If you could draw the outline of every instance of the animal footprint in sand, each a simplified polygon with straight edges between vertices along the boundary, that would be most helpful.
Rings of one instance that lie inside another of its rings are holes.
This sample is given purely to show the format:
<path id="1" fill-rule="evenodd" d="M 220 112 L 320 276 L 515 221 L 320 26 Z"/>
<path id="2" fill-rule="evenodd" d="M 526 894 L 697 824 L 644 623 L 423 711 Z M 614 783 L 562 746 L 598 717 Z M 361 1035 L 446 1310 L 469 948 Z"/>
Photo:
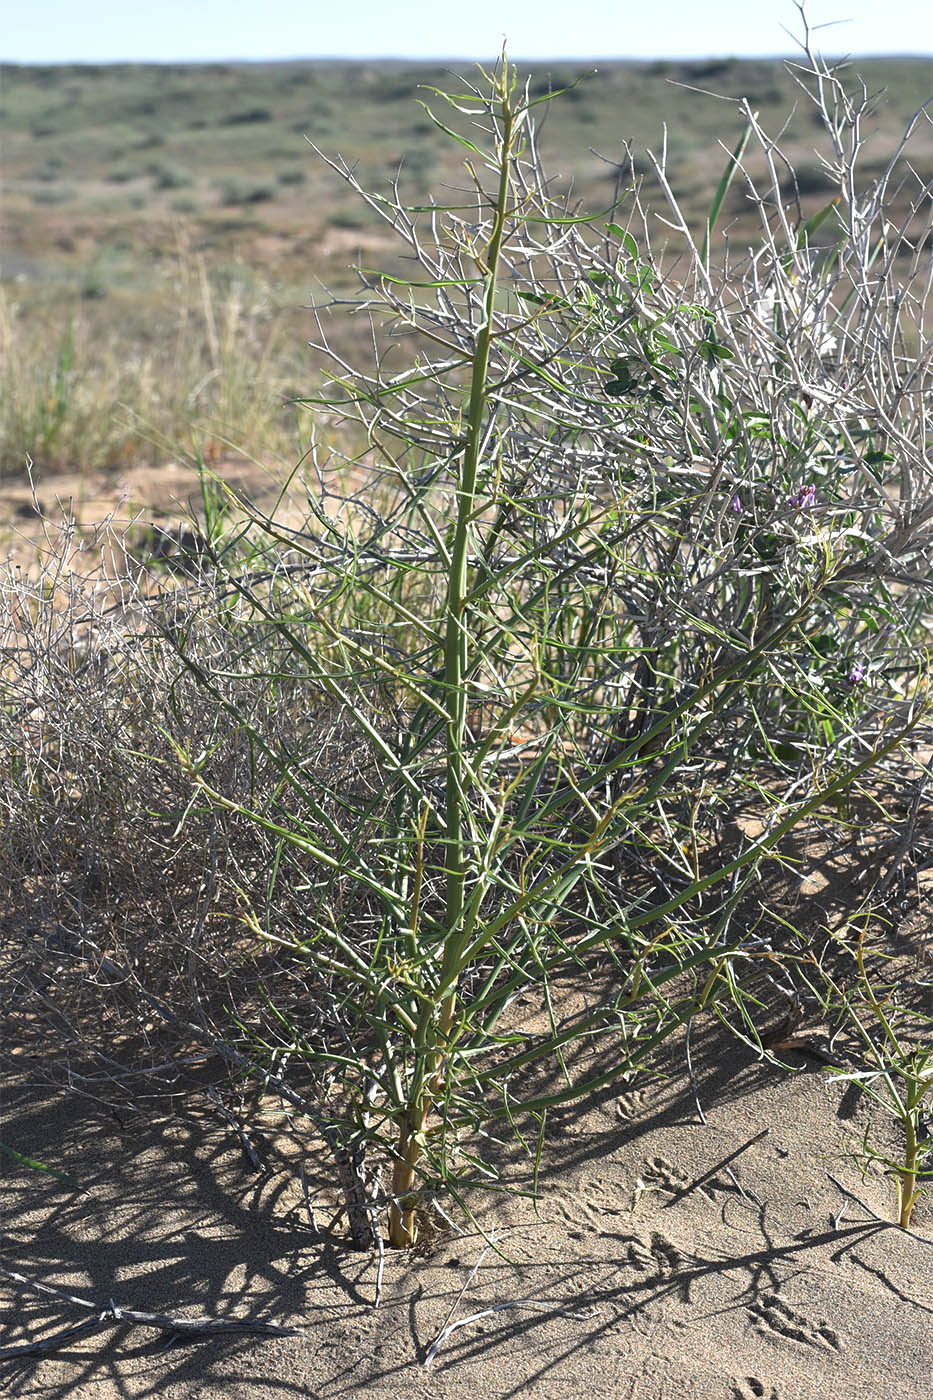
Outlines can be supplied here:
<path id="1" fill-rule="evenodd" d="M 641 1195 L 654 1190 L 679 1195 L 692 1191 L 710 1201 L 714 1198 L 703 1186 L 695 1186 L 691 1179 L 679 1171 L 666 1159 L 656 1155 L 646 1161 L 636 1186 L 634 1204 L 637 1205 Z"/>
<path id="2" fill-rule="evenodd" d="M 641 1116 L 649 1106 L 651 1099 L 647 1091 L 643 1089 L 631 1089 L 619 1095 L 616 1101 L 616 1112 L 619 1117 L 626 1119 L 634 1119 Z"/>
<path id="3" fill-rule="evenodd" d="M 622 1261 L 623 1265 L 647 1276 L 642 1284 L 655 1284 L 676 1282 L 685 1300 L 689 1301 L 690 1272 L 693 1267 L 692 1261 L 669 1240 L 658 1232 L 652 1232 L 649 1245 L 637 1237 L 628 1240 Z"/>
<path id="4" fill-rule="evenodd" d="M 574 1225 L 583 1225 L 592 1229 L 598 1228 L 601 1217 L 607 1214 L 618 1214 L 622 1210 L 617 1184 L 607 1179 L 597 1178 L 582 1183 L 578 1191 L 554 1193 L 548 1202 L 558 1216 L 568 1223 Z"/>
<path id="5" fill-rule="evenodd" d="M 766 1388 L 765 1384 L 755 1377 L 749 1377 L 735 1383 L 733 1387 L 733 1400 L 781 1400 L 780 1393 L 776 1387 Z"/>
<path id="6" fill-rule="evenodd" d="M 750 1308 L 750 1313 L 760 1331 L 772 1333 L 810 1346 L 837 1351 L 841 1350 L 842 1343 L 837 1332 L 821 1319 L 814 1322 L 792 1309 L 774 1294 L 766 1294 Z"/>

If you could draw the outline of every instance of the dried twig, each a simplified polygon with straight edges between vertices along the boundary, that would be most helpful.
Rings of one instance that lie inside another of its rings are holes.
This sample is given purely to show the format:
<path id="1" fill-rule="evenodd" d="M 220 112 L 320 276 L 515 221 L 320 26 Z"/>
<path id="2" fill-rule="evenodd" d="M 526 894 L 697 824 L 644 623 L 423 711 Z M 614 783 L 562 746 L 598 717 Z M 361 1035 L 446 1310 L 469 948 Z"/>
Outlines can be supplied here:
<path id="1" fill-rule="evenodd" d="M 96 1312 L 96 1316 L 40 1339 L 0 1350 L 0 1360 L 32 1355 L 40 1356 L 78 1335 L 103 1327 L 120 1324 L 141 1325 L 179 1336 L 190 1337 L 242 1333 L 281 1336 L 304 1336 L 303 1329 L 248 1319 L 218 1319 L 206 1317 L 182 1317 L 119 1307 L 111 1298 L 104 1307 L 50 1285 L 40 1283 L 16 1272 L 0 1266 L 0 1275 L 38 1292 L 51 1295 L 75 1306 Z"/>
<path id="2" fill-rule="evenodd" d="M 318 1130 L 332 1152 L 343 1194 L 354 1245 L 371 1248 L 375 1243 L 372 1219 L 372 1202 L 367 1201 L 360 1150 L 352 1154 L 344 1145 L 337 1131 L 320 1110 L 311 1104 L 274 1073 L 258 1065 L 219 1036 L 173 1011 L 164 1001 L 147 990 L 129 970 L 106 957 L 101 957 L 95 965 L 99 971 L 133 986 L 134 994 L 143 1002 L 158 1012 L 169 1024 L 182 1028 L 238 1069 L 262 1078 L 265 1083 L 273 1085 L 282 1098 L 300 1110 Z M 91 961 L 80 948 L 75 954 L 87 962 Z"/>
<path id="3" fill-rule="evenodd" d="M 319 1232 L 308 1187 L 304 1164 L 300 1165 L 300 1181 L 309 1222 L 312 1230 L 316 1236 Z"/>
<path id="4" fill-rule="evenodd" d="M 575 1320 L 587 1320 L 599 1314 L 599 1309 L 581 1310 L 571 1310 L 541 1300 L 523 1299 L 502 1303 L 474 1313 L 456 1321 L 451 1321 L 463 1297 L 476 1275 L 489 1250 L 496 1247 L 497 1237 L 492 1235 L 480 1254 L 458 1294 L 448 1313 L 444 1324 L 432 1343 L 422 1363 L 425 1368 L 430 1366 L 444 1342 L 452 1333 L 460 1328 L 497 1312 L 514 1307 L 523 1307 L 569 1317 Z"/>
<path id="5" fill-rule="evenodd" d="M 827 1171 L 826 1175 L 839 1191 L 856 1203 L 884 1228 L 899 1228 L 910 1237 L 921 1243 L 933 1246 L 933 1239 L 923 1236 L 908 1228 L 899 1225 L 897 1221 L 887 1220 L 876 1213 L 862 1198 L 845 1186 L 831 1173 Z"/>
<path id="6" fill-rule="evenodd" d="M 497 1237 L 492 1235 L 480 1254 L 459 1292 L 450 1309 L 440 1332 L 433 1343 L 423 1364 L 428 1366 L 447 1331 L 448 1327 L 465 1293 L 479 1269 L 488 1251 L 496 1245 Z"/>
<path id="7" fill-rule="evenodd" d="M 252 1171 L 259 1173 L 262 1169 L 262 1164 L 250 1140 L 247 1130 L 238 1117 L 226 1108 L 222 1102 L 214 1086 L 209 1086 L 208 1091 L 208 1096 L 219 1114 L 225 1120 L 238 1136 L 245 1157 Z"/>
<path id="8" fill-rule="evenodd" d="M 877 884 L 874 894 L 879 899 L 883 899 L 892 886 L 901 867 L 912 848 L 919 811 L 925 795 L 930 776 L 925 772 L 915 788 L 908 815 L 900 840 L 893 854 L 889 867 Z"/>
<path id="9" fill-rule="evenodd" d="M 599 1315 L 600 1310 L 596 1308 L 585 1310 L 573 1310 L 554 1305 L 542 1300 L 528 1299 L 521 1299 L 498 1304 L 458 1320 L 445 1327 L 432 1344 L 422 1365 L 427 1368 L 433 1361 L 445 1340 L 455 1331 L 481 1319 L 507 1309 L 521 1307 L 582 1321 L 587 1320 Z"/>

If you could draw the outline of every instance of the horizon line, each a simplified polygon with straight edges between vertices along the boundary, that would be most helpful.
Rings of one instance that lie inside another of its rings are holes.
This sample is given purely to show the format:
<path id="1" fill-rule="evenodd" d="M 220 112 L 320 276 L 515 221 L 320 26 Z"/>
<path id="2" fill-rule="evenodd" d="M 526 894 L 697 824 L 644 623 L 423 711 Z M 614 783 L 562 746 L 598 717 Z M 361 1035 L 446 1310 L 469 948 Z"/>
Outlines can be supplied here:
<path id="1" fill-rule="evenodd" d="M 256 57 L 230 56 L 159 58 L 119 57 L 99 59 L 89 58 L 57 58 L 45 59 L 0 57 L 0 66 L 35 67 L 82 66 L 97 67 L 140 66 L 241 64 L 246 65 L 303 63 L 314 64 L 359 62 L 429 64 L 458 62 L 485 63 L 493 62 L 501 55 L 463 54 L 416 55 L 397 53 L 372 54 L 282 55 Z M 796 61 L 805 55 L 779 51 L 739 54 L 722 51 L 705 53 L 636 55 L 570 55 L 558 53 L 531 57 L 509 54 L 510 62 L 520 64 L 555 62 L 584 64 L 591 63 L 633 64 L 725 61 L 738 63 L 760 61 Z M 933 51 L 881 51 L 855 54 L 851 52 L 820 53 L 820 57 L 834 62 L 860 60 L 933 58 Z"/>

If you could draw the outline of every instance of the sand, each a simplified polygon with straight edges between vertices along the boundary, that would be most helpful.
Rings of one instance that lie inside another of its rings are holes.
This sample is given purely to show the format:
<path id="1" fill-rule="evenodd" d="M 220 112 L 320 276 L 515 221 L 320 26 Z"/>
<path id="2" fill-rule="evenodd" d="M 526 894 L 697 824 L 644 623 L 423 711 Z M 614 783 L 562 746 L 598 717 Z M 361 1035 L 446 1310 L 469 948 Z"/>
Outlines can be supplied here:
<path id="1" fill-rule="evenodd" d="M 265 1099 L 253 1136 L 264 1170 L 251 1172 L 236 1139 L 196 1079 L 135 1115 L 47 1085 L 38 1065 L 14 1056 L 4 1095 L 2 1140 L 74 1175 L 82 1190 L 4 1161 L 1 1264 L 99 1303 L 173 1313 L 261 1319 L 304 1329 L 303 1337 L 232 1336 L 168 1344 L 165 1333 L 120 1325 L 74 1339 L 47 1355 L 0 1365 L 0 1383 L 14 1396 L 283 1400 L 287 1397 L 520 1397 L 649 1400 L 930 1400 L 933 1390 L 933 1209 L 928 1199 L 915 1210 L 911 1234 L 889 1224 L 894 1192 L 877 1170 L 864 1179 L 849 1153 L 871 1118 L 866 1097 L 839 1083 L 813 1058 L 789 1052 L 784 1071 L 709 1026 L 694 1046 L 695 1098 L 679 1047 L 671 1046 L 664 1078 L 551 1117 L 538 1202 L 495 1194 L 472 1198 L 487 1238 L 463 1221 L 411 1256 L 386 1252 L 381 1304 L 374 1307 L 378 1260 L 311 1229 L 298 1173 L 304 1162 L 320 1228 L 328 1220 L 329 1178 L 313 1143 L 293 1134 L 273 1101 Z M 5 1279 L 3 1346 L 49 1334 L 86 1315 Z M 513 1182 L 530 1186 L 530 1164 L 506 1142 L 501 1165 Z M 460 1321 L 430 1362 L 424 1362 L 446 1324 Z M 861 1198 L 868 1210 L 843 1194 L 830 1175 Z"/>

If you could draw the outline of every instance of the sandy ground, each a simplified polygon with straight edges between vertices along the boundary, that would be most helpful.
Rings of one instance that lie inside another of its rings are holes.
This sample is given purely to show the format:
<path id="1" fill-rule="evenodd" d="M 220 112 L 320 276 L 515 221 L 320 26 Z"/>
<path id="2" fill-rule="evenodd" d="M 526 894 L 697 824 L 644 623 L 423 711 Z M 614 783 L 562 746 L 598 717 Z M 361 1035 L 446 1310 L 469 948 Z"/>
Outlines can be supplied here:
<path id="1" fill-rule="evenodd" d="M 119 1325 L 70 1341 L 44 1357 L 1 1364 L 0 1385 L 14 1396 L 258 1400 L 304 1396 L 453 1397 L 618 1397 L 622 1400 L 930 1400 L 933 1391 L 933 1205 L 921 1202 L 910 1234 L 881 1223 L 830 1181 L 829 1172 L 887 1221 L 893 1206 L 891 1184 L 876 1174 L 863 1180 L 847 1152 L 868 1122 L 865 1096 L 830 1080 L 818 1062 L 790 1052 L 791 1072 L 760 1063 L 741 1046 L 710 1031 L 697 1039 L 693 1060 L 704 1125 L 677 1049 L 665 1078 L 552 1119 L 539 1203 L 496 1195 L 476 1204 L 495 1249 L 474 1229 L 446 1233 L 415 1258 L 386 1254 L 382 1303 L 375 1309 L 376 1261 L 310 1229 L 298 1172 L 303 1159 L 317 1204 L 328 1201 L 329 1185 L 313 1149 L 289 1134 L 274 1105 L 264 1109 L 255 1135 L 263 1172 L 249 1171 L 236 1139 L 198 1085 L 135 1116 L 117 1115 L 95 1100 L 43 1089 L 36 1067 L 23 1062 L 4 1092 L 2 1139 L 73 1175 L 81 1190 L 5 1161 L 0 1264 L 98 1303 L 179 1314 L 260 1319 L 303 1327 L 302 1337 L 237 1336 L 166 1345 L 165 1333 Z M 3 1346 L 15 1345 L 83 1320 L 76 1308 L 3 1279 Z M 513 1180 L 529 1183 L 529 1166 L 505 1145 L 503 1160 Z M 425 1366 L 429 1348 L 448 1322 L 463 1322 Z"/>
<path id="2" fill-rule="evenodd" d="M 471 1201 L 485 1230 L 448 1231 L 412 1257 L 386 1254 L 382 1300 L 375 1308 L 377 1261 L 311 1229 L 300 1180 L 302 1164 L 323 1226 L 334 1194 L 316 1143 L 294 1136 L 276 1104 L 266 1101 L 254 1126 L 262 1172 L 250 1171 L 235 1138 L 196 1078 L 173 1097 L 115 1110 L 94 1097 L 51 1088 L 40 1057 L 1 1040 L 0 1141 L 72 1175 L 77 1188 L 0 1157 L 0 1266 L 105 1305 L 301 1326 L 303 1337 L 236 1336 L 174 1343 L 162 1332 L 120 1325 L 75 1338 L 40 1358 L 0 1362 L 0 1392 L 14 1396 L 255 1400 L 339 1396 L 594 1400 L 933 1400 L 933 1203 L 920 1202 L 910 1235 L 892 1226 L 893 1188 L 877 1173 L 863 1180 L 850 1154 L 871 1121 L 865 1096 L 831 1080 L 820 1061 L 790 1052 L 786 1071 L 758 1061 L 751 1051 L 707 1027 L 694 1046 L 696 1098 L 680 1046 L 672 1046 L 664 1077 L 551 1117 L 539 1202 L 493 1194 Z M 0 1277 L 0 1347 L 49 1335 L 88 1316 L 74 1306 Z M 83 487 L 80 515 L 86 520 L 145 501 L 155 513 L 177 519 L 193 478 L 182 468 L 158 476 Z M 501 1145 L 502 1168 L 512 1182 L 530 1188 L 530 1164 L 513 1146 Z M 36 521 L 26 496 L 14 506 L 28 543 Z M 897 1138 L 884 1122 L 873 1121 L 880 1142 Z M 431 1346 L 449 1324 L 457 1323 L 430 1361 Z M 57 498 L 78 497 L 67 482 L 56 482 Z M 867 1209 L 844 1195 L 829 1174 L 862 1199 Z"/>
<path id="3" fill-rule="evenodd" d="M 200 511 L 199 478 L 191 462 L 169 461 L 153 466 L 139 462 L 121 472 L 80 473 L 56 472 L 41 475 L 33 485 L 27 480 L 5 480 L 0 487 L 0 556 L 25 560 L 47 536 L 47 530 L 54 537 L 63 521 L 75 520 L 84 539 L 93 541 L 103 521 L 108 523 L 113 534 L 151 522 L 174 523 Z M 274 502 L 279 482 L 274 472 L 240 457 L 209 462 L 207 470 L 256 502 Z"/>

